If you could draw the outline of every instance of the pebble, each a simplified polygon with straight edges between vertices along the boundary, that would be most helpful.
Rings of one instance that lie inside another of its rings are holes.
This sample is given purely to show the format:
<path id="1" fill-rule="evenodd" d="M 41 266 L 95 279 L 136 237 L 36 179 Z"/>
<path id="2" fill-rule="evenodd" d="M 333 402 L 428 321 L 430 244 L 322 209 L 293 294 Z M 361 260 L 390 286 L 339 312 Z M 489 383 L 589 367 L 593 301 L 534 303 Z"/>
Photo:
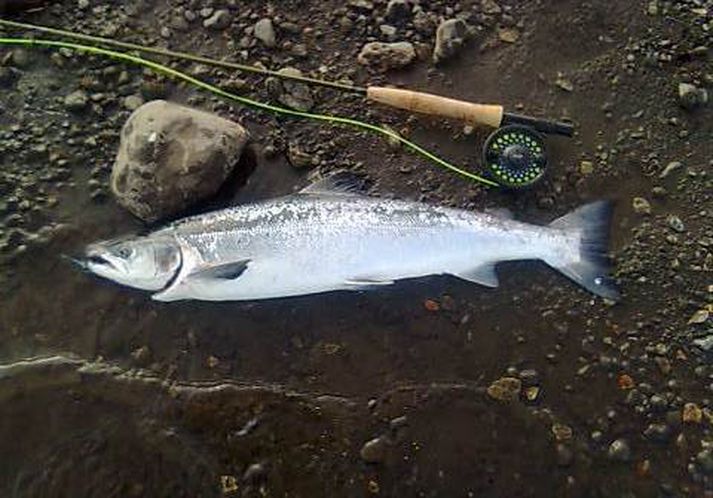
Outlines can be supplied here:
<path id="1" fill-rule="evenodd" d="M 678 87 L 678 92 L 679 104 L 684 108 L 688 110 L 694 110 L 708 103 L 708 94 L 706 89 L 700 88 L 688 83 L 680 83 Z"/>
<path id="2" fill-rule="evenodd" d="M 379 29 L 382 34 L 389 39 L 393 39 L 396 36 L 397 32 L 397 28 L 393 26 L 385 24 L 379 25 Z"/>
<path id="3" fill-rule="evenodd" d="M 414 46 L 409 42 L 402 42 L 393 43 L 373 42 L 368 43 L 363 46 L 358 56 L 358 62 L 363 65 L 369 66 L 380 71 L 400 68 L 408 65 L 415 59 L 416 55 Z"/>
<path id="4" fill-rule="evenodd" d="M 568 440 L 572 438 L 573 432 L 572 428 L 566 425 L 558 423 L 554 423 L 551 428 L 552 432 L 554 435 L 557 441 L 564 441 Z"/>
<path id="5" fill-rule="evenodd" d="M 632 202 L 632 206 L 634 210 L 637 214 L 650 215 L 652 211 L 649 201 L 642 197 L 634 197 Z"/>
<path id="6" fill-rule="evenodd" d="M 701 451 L 697 454 L 695 459 L 696 463 L 699 467 L 702 472 L 707 475 L 713 475 L 713 448 L 706 448 Z"/>
<path id="7" fill-rule="evenodd" d="M 276 35 L 273 24 L 271 19 L 267 18 L 263 18 L 257 22 L 254 26 L 254 36 L 259 40 L 267 47 L 274 47 L 276 44 Z"/>
<path id="8" fill-rule="evenodd" d="M 677 216 L 673 215 L 669 215 L 666 221 L 668 226 L 673 230 L 677 232 L 681 233 L 685 231 L 685 226 L 681 219 Z"/>
<path id="9" fill-rule="evenodd" d="M 238 491 L 239 487 L 237 481 L 235 477 L 231 475 L 221 475 L 220 477 L 221 489 L 222 493 L 227 495 L 232 494 Z"/>
<path id="10" fill-rule="evenodd" d="M 85 109 L 88 103 L 88 97 L 86 93 L 82 90 L 78 90 L 66 96 L 64 100 L 64 104 L 67 109 L 71 111 L 81 111 Z"/>
<path id="11" fill-rule="evenodd" d="M 305 152 L 296 144 L 293 143 L 288 146 L 288 160 L 292 166 L 299 169 L 311 167 L 313 164 L 313 159 L 311 155 Z"/>
<path id="12" fill-rule="evenodd" d="M 0 88 L 9 88 L 13 86 L 15 82 L 19 79 L 20 75 L 20 71 L 12 67 L 0 66 Z"/>
<path id="13" fill-rule="evenodd" d="M 406 21 L 410 18 L 412 13 L 410 4 L 410 0 L 390 0 L 387 6 L 385 18 L 391 22 L 398 23 L 402 23 Z"/>
<path id="14" fill-rule="evenodd" d="M 246 470 L 242 477 L 243 481 L 251 483 L 256 483 L 264 480 L 267 476 L 266 470 L 264 465 L 260 463 L 254 463 L 249 466 Z"/>
<path id="15" fill-rule="evenodd" d="M 697 424 L 701 423 L 703 414 L 700 407 L 694 403 L 689 402 L 684 405 L 681 418 L 684 423 L 693 423 Z"/>
<path id="16" fill-rule="evenodd" d="M 628 442 L 624 439 L 619 438 L 613 441 L 610 445 L 608 449 L 608 455 L 610 459 L 617 461 L 625 462 L 631 460 L 631 450 Z"/>
<path id="17" fill-rule="evenodd" d="M 493 0 L 482 0 L 481 5 L 484 13 L 492 15 L 495 14 L 499 14 L 502 12 L 502 8 Z"/>
<path id="18" fill-rule="evenodd" d="M 379 463 L 385 461 L 388 444 L 388 440 L 383 436 L 378 437 L 367 441 L 360 450 L 360 455 L 363 460 L 369 463 Z"/>
<path id="19" fill-rule="evenodd" d="M 580 166 L 580 173 L 583 175 L 589 175 L 593 173 L 594 169 L 594 165 L 592 161 L 581 161 Z"/>
<path id="20" fill-rule="evenodd" d="M 225 9 L 221 9 L 216 11 L 209 17 L 203 21 L 203 26 L 206 28 L 216 30 L 222 30 L 226 28 L 231 24 L 232 18 L 229 12 Z"/>
<path id="21" fill-rule="evenodd" d="M 673 161 L 668 163 L 662 171 L 659 176 L 662 180 L 666 178 L 672 174 L 677 172 L 681 170 L 683 165 L 680 161 Z"/>
<path id="22" fill-rule="evenodd" d="M 499 30 L 498 35 L 499 39 L 506 43 L 514 43 L 518 40 L 520 35 L 518 30 L 511 28 L 504 28 Z"/>
<path id="23" fill-rule="evenodd" d="M 123 99 L 123 104 L 126 109 L 130 111 L 134 111 L 142 105 L 144 104 L 144 99 L 139 95 L 129 95 Z"/>
<path id="24" fill-rule="evenodd" d="M 502 377 L 491 384 L 487 389 L 487 394 L 492 398 L 499 401 L 506 402 L 516 401 L 519 397 L 522 386 L 520 379 L 512 377 Z"/>
<path id="25" fill-rule="evenodd" d="M 648 439 L 654 442 L 661 443 L 665 443 L 669 441 L 671 437 L 671 431 L 670 427 L 666 424 L 662 423 L 652 423 L 644 430 L 644 436 Z"/>

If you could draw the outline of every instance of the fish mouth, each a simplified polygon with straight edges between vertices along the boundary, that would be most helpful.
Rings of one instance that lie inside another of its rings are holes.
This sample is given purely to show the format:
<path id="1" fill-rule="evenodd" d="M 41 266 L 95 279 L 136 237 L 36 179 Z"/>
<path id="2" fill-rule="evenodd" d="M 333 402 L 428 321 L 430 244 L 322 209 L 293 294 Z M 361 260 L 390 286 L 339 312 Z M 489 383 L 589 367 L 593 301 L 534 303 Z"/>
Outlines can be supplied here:
<path id="1" fill-rule="evenodd" d="M 84 271 L 92 273 L 91 266 L 105 266 L 116 269 L 115 265 L 108 259 L 98 254 L 89 254 L 79 257 L 62 254 L 61 257 L 75 265 Z"/>

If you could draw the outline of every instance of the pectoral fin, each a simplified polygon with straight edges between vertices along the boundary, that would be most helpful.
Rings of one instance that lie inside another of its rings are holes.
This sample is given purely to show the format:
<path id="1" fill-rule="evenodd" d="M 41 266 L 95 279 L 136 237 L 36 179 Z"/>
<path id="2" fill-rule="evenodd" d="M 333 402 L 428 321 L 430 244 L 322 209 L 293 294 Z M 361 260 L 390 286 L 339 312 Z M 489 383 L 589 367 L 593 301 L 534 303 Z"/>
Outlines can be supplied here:
<path id="1" fill-rule="evenodd" d="M 454 274 L 456 277 L 482 285 L 493 288 L 498 287 L 499 283 L 495 270 L 495 265 L 491 263 L 485 264 L 468 271 Z"/>
<path id="2" fill-rule="evenodd" d="M 243 260 L 239 261 L 205 267 L 198 268 L 188 274 L 186 278 L 195 279 L 213 279 L 234 280 L 244 273 L 250 260 Z"/>
<path id="3" fill-rule="evenodd" d="M 346 286 L 355 290 L 367 290 L 380 287 L 394 284 L 394 280 L 368 277 L 355 277 L 345 281 Z"/>

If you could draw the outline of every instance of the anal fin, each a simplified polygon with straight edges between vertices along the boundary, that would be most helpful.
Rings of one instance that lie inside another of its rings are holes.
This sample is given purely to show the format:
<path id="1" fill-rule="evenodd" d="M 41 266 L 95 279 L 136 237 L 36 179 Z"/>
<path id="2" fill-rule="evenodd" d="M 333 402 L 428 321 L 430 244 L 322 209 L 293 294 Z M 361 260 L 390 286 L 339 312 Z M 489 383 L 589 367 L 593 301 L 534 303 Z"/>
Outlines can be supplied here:
<path id="1" fill-rule="evenodd" d="M 498 287 L 499 283 L 497 275 L 495 271 L 495 265 L 492 263 L 488 263 L 479 266 L 471 270 L 454 274 L 456 277 L 482 285 L 493 288 Z"/>

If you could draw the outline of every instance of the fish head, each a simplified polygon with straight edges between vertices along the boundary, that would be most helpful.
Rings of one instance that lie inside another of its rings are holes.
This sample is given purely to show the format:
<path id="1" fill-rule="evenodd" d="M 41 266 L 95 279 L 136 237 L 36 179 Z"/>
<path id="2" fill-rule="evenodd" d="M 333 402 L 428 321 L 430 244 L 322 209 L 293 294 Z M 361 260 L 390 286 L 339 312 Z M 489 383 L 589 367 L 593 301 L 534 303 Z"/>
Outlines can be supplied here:
<path id="1" fill-rule="evenodd" d="M 180 247 L 176 241 L 169 237 L 143 237 L 139 236 L 98 242 L 87 246 L 84 258 L 78 263 L 89 271 L 99 276 L 130 287 L 146 290 L 160 290 L 166 287 L 179 271 L 182 263 L 182 257 Z"/>

